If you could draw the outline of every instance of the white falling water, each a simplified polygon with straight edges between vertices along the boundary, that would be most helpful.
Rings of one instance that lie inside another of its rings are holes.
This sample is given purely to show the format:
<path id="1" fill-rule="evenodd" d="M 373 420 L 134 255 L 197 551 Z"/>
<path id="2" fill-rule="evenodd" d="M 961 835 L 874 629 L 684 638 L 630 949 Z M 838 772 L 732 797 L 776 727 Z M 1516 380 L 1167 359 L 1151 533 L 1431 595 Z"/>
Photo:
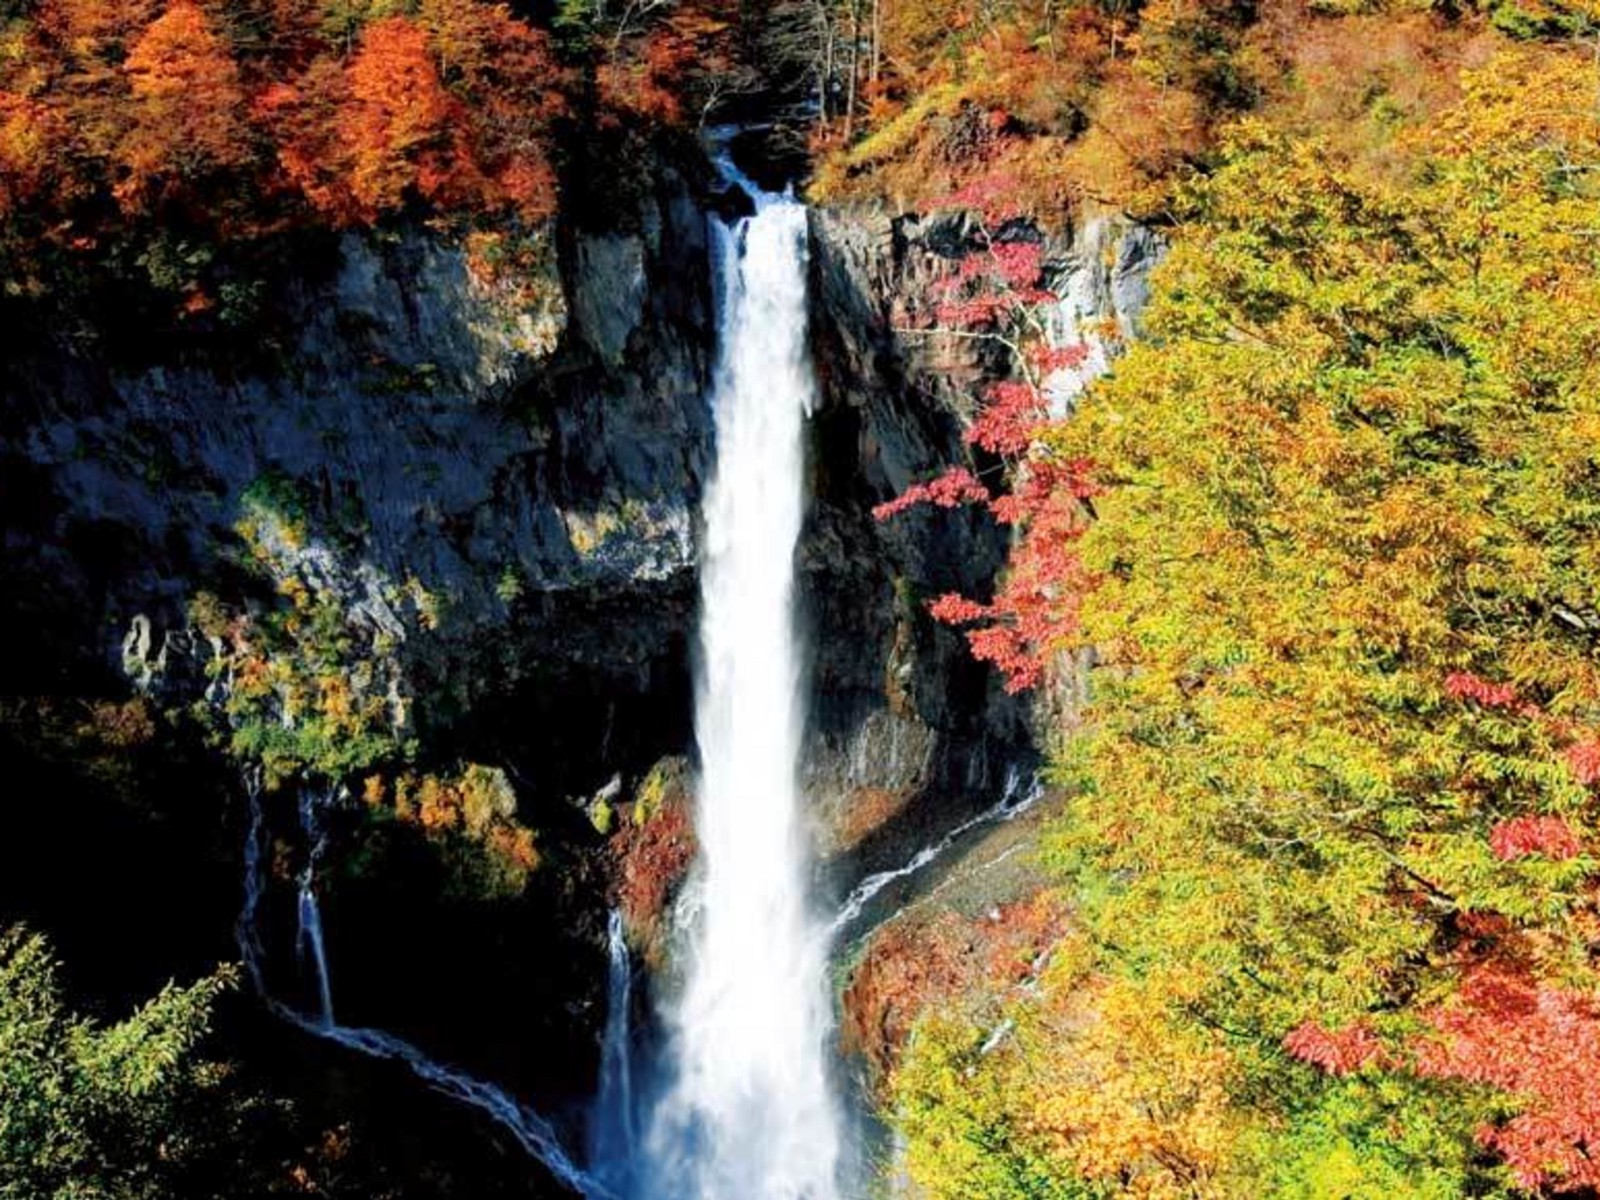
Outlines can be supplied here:
<path id="1" fill-rule="evenodd" d="M 342 1025 L 333 1021 L 331 992 L 322 947 L 322 925 L 315 880 L 318 847 L 299 882 L 297 912 L 299 920 L 298 938 L 303 945 L 313 932 L 322 1012 L 313 1020 L 273 997 L 267 986 L 267 957 L 261 929 L 261 910 L 268 891 L 267 860 L 271 851 L 260 772 L 251 770 L 245 778 L 249 817 L 243 858 L 244 876 L 243 902 L 235 933 L 248 975 L 266 1007 L 278 1017 L 315 1036 L 371 1058 L 401 1063 L 429 1086 L 456 1101 L 482 1111 L 507 1131 L 530 1157 L 540 1162 L 557 1180 L 587 1200 L 613 1200 L 614 1192 L 578 1167 L 566 1151 L 553 1125 L 543 1116 L 494 1085 L 432 1059 L 417 1046 L 383 1030 Z M 308 811 L 302 798 L 301 820 L 308 833 L 317 826 L 314 808 Z"/>
<path id="2" fill-rule="evenodd" d="M 831 1200 L 839 1194 L 840 1124 L 828 1072 L 831 1015 L 826 987 L 827 931 L 808 906 L 809 850 L 796 780 L 802 725 L 799 651 L 794 623 L 794 559 L 804 508 L 802 427 L 815 390 L 807 346 L 807 214 L 791 199 L 762 194 L 743 180 L 756 201 L 756 214 L 730 228 L 719 225 L 721 356 L 714 398 L 718 446 L 716 469 L 704 505 L 705 533 L 696 728 L 701 760 L 697 805 L 699 902 L 682 997 L 670 1018 L 672 1081 L 652 1117 L 642 1195 L 689 1200 Z"/>
<path id="3" fill-rule="evenodd" d="M 632 966 L 622 911 L 612 910 L 608 925 L 608 1007 L 600 1070 L 599 1092 L 594 1108 L 589 1146 L 590 1160 L 595 1178 L 617 1187 L 625 1187 L 634 1166 L 637 1152 L 637 1121 L 632 1074 L 633 1051 L 630 1012 L 632 1000 Z"/>
<path id="4" fill-rule="evenodd" d="M 321 826 L 321 797 L 308 785 L 304 785 L 299 795 L 299 814 L 302 832 L 307 842 L 307 857 L 300 876 L 297 907 L 298 923 L 297 949 L 304 964 L 308 960 L 317 987 L 321 1024 L 331 1027 L 334 1023 L 331 985 L 319 902 L 316 893 L 318 868 L 327 842 Z"/>

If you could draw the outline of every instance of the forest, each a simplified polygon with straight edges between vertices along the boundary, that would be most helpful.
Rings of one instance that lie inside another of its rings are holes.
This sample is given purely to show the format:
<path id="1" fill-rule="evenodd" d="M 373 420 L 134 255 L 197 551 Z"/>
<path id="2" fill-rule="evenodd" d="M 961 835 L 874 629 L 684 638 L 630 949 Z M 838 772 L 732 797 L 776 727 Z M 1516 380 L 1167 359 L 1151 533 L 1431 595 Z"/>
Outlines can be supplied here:
<path id="1" fill-rule="evenodd" d="M 0 605 L 23 645 L 0 674 L 0 757 L 15 781 L 0 885 L 0 1198 L 563 1196 L 641 1200 L 1579 1197 L 1600 1190 L 1600 5 L 1573 0 L 0 0 L 0 490 L 9 577 Z M 695 888 L 716 895 L 711 652 L 718 490 L 733 475 L 736 307 L 766 280 L 754 240 L 720 264 L 699 220 L 745 230 L 801 204 L 802 343 L 816 376 L 795 468 L 810 498 L 781 615 L 803 664 L 797 825 L 823 847 L 786 851 L 813 908 L 868 888 L 807 988 L 826 993 L 825 1068 L 846 1144 L 832 1193 L 778 1179 L 678 1183 L 659 1157 L 616 1171 L 573 1095 L 632 1079 L 621 1127 L 669 1128 L 671 1056 L 693 985 Z M 545 1110 L 581 1167 L 526 1167 L 514 1141 L 388 1071 L 317 1058 L 305 946 L 314 945 L 324 1033 L 392 1025 L 526 1100 L 519 1141 Z M 877 720 L 962 756 L 992 744 L 1039 772 L 1038 808 L 989 810 L 996 787 L 873 741 Z M 134 947 L 99 912 L 145 889 L 189 931 Z M 962 840 L 998 811 L 1022 873 L 956 902 L 985 848 Z M 220 514 L 201 551 L 131 513 L 134 496 Z M 326 379 L 304 349 L 316 308 L 356 295 L 367 307 L 330 318 L 341 346 Z M 335 964 L 364 1025 L 336 1024 L 321 940 L 325 908 Z M 169 433 L 205 413 L 254 437 L 246 468 L 224 435 Z M 262 933 L 237 914 L 239 872 L 261 866 Z M 467 504 L 450 475 L 516 448 Z M 160 666 L 127 630 L 169 612 Z M 430 306 L 492 303 L 516 311 L 444 321 Z M 313 471 L 282 446 L 315 443 L 339 466 Z M 1156 248 L 1128 284 L 1128 239 Z"/>

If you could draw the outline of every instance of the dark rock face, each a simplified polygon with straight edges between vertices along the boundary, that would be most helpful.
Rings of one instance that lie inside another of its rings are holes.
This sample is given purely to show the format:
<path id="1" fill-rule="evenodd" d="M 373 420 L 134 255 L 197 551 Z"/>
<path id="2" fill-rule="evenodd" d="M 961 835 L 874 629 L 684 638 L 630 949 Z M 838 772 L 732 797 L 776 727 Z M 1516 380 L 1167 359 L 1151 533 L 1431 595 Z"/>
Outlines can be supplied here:
<path id="1" fill-rule="evenodd" d="M 977 353 L 957 361 L 939 358 L 935 341 L 905 331 L 909 311 L 927 296 L 933 273 L 925 231 L 877 213 L 818 213 L 813 220 L 814 337 L 824 400 L 813 426 L 814 507 L 802 555 L 804 598 L 816 660 L 807 781 L 839 835 L 830 840 L 853 851 L 839 869 L 843 879 L 904 861 L 939 826 L 1000 790 L 1008 767 L 1025 764 L 1030 743 L 1024 705 L 1004 695 L 991 671 L 972 660 L 960 633 L 935 624 L 926 614 L 927 602 L 947 592 L 987 596 L 1006 555 L 1005 533 L 977 509 L 914 511 L 881 525 L 871 517 L 871 508 L 950 465 L 972 461 L 961 435 L 982 381 L 996 366 Z M 853 811 L 863 804 L 894 815 L 874 830 L 870 816 Z"/>
<path id="2" fill-rule="evenodd" d="M 399 733 L 418 742 L 423 766 L 471 760 L 505 767 L 547 862 L 517 903 L 441 904 L 435 863 L 388 858 L 400 875 L 376 879 L 340 857 L 358 842 L 359 798 L 334 820 L 325 909 L 337 1005 L 345 1018 L 400 1030 L 441 1056 L 534 1095 L 578 1091 L 593 1062 L 576 1030 L 598 1026 L 605 896 L 602 837 L 567 800 L 689 744 L 689 648 L 695 619 L 695 519 L 714 440 L 706 393 L 714 341 L 706 231 L 698 193 L 667 167 L 625 233 L 540 232 L 531 272 L 485 278 L 466 243 L 422 231 L 344 237 L 337 258 L 287 300 L 297 337 L 271 368 L 172 362 L 159 369 L 124 370 L 84 349 L 52 343 L 8 347 L 0 373 L 6 569 L 0 581 L 0 615 L 27 635 L 7 664 L 0 694 L 109 694 L 132 686 L 179 710 L 227 684 L 206 673 L 214 648 L 190 619 L 191 602 L 204 589 L 233 606 L 269 611 L 290 588 L 328 603 L 390 697 Z M 220 862 L 235 881 L 188 913 L 212 962 L 230 953 L 238 867 Z M 215 834 L 231 804 L 219 787 L 177 807 L 213 833 L 216 854 L 237 854 L 242 829 Z M 293 909 L 280 894 L 264 912 L 275 945 L 291 946 Z M 303 855 L 291 803 L 272 819 L 285 862 Z M 269 530 L 246 532 L 244 519 L 261 504 L 274 511 Z"/>
<path id="3" fill-rule="evenodd" d="M 341 1002 L 354 1018 L 393 1026 L 467 1064 L 499 1070 L 528 1094 L 579 1086 L 593 1054 L 574 1029 L 598 1029 L 605 971 L 599 941 L 610 880 L 592 798 L 618 776 L 632 794 L 662 758 L 690 754 L 699 503 L 716 440 L 708 399 L 716 333 L 705 213 L 728 206 L 664 164 L 635 211 L 614 230 L 545 229 L 530 246 L 535 268 L 508 279 L 483 272 L 468 244 L 422 230 L 350 237 L 286 301 L 297 337 L 272 368 L 178 362 L 126 371 L 65 343 L 7 347 L 0 366 L 0 502 L 6 549 L 0 616 L 15 633 L 0 694 L 107 692 L 115 679 L 179 708 L 218 686 L 205 669 L 215 649 L 189 618 L 198 591 L 262 609 L 292 588 L 335 605 L 426 762 L 474 761 L 505 767 L 547 860 L 528 896 L 502 908 L 443 911 L 407 880 L 360 880 L 330 896 L 326 911 Z M 1034 756 L 1034 702 L 1007 696 L 958 633 L 930 621 L 925 603 L 948 591 L 986 598 L 1006 557 L 1007 533 L 979 510 L 925 510 L 878 525 L 871 508 L 971 454 L 961 438 L 983 384 L 1004 366 L 978 343 L 952 348 L 904 330 L 943 260 L 961 252 L 961 220 L 818 211 L 812 222 L 812 327 L 822 399 L 809 427 L 812 506 L 800 551 L 803 622 L 814 665 L 804 782 L 814 795 L 835 889 L 904 860 L 959 818 L 987 805 Z M 1113 315 L 1132 332 L 1157 244 L 1143 231 L 1092 223 L 1049 250 L 1063 327 Z M 277 533 L 246 537 L 240 522 L 261 503 L 275 508 Z M 768 146 L 747 155 L 783 177 L 796 167 Z M 232 913 L 197 914 L 226 938 Z M 1058 707 L 1076 703 L 1069 685 L 1046 699 Z"/>
<path id="4" fill-rule="evenodd" d="M 979 509 L 918 509 L 879 525 L 870 508 L 957 463 L 998 484 L 998 464 L 972 452 L 962 435 L 987 384 L 1004 376 L 1008 364 L 992 343 L 935 337 L 918 328 L 917 314 L 928 310 L 936 278 L 970 247 L 972 229 L 963 215 L 919 216 L 850 210 L 817 212 L 813 219 L 814 338 L 825 400 L 814 424 L 814 511 L 803 553 L 804 580 L 817 664 L 808 778 L 832 831 L 828 844 L 845 854 L 837 872 L 842 880 L 902 863 L 956 819 L 994 802 L 1011 774 L 1031 771 L 1043 732 L 1061 727 L 1082 702 L 1080 671 L 1067 663 L 1040 696 L 1006 696 L 995 673 L 971 659 L 963 637 L 927 617 L 926 602 L 951 591 L 986 600 L 1005 561 L 1008 533 Z M 1063 412 L 1090 379 L 1108 368 L 1120 342 L 1137 334 L 1150 271 L 1162 249 L 1152 232 L 1119 220 L 1093 217 L 1055 236 L 1021 225 L 1007 235 L 1044 242 L 1046 282 L 1059 301 L 1046 313 L 1058 345 L 1084 340 L 1090 351 L 1083 365 L 1050 378 L 1047 390 L 1053 407 Z M 1121 331 L 1117 340 L 1098 332 L 1109 322 Z"/>
<path id="5" fill-rule="evenodd" d="M 250 495 L 281 492 L 306 535 L 274 556 L 271 573 L 337 599 L 353 626 L 386 638 L 415 687 L 451 702 L 419 704 L 418 721 L 449 719 L 488 691 L 600 666 L 624 693 L 682 673 L 684 639 L 693 622 L 693 521 L 712 436 L 704 394 L 711 350 L 709 277 L 699 204 L 676 174 L 665 173 L 636 234 L 589 237 L 544 232 L 535 274 L 504 282 L 478 279 L 465 245 L 422 234 L 344 238 L 336 271 L 295 298 L 300 337 L 276 372 L 244 374 L 177 365 L 125 375 L 94 359 L 47 347 L 9 359 L 5 391 L 8 567 L 1 604 L 22 626 L 40 630 L 38 661 L 12 666 L 44 685 L 69 662 L 79 671 L 123 666 L 140 685 L 179 687 L 192 644 L 185 609 L 197 590 L 241 591 L 238 523 Z"/>

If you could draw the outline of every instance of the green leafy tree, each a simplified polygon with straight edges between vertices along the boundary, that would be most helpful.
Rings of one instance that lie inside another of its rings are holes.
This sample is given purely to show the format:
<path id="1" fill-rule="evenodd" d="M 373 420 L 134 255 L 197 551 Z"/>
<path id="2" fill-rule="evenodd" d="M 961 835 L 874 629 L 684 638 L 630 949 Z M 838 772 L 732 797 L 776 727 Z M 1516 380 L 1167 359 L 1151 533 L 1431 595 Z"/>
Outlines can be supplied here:
<path id="1" fill-rule="evenodd" d="M 62 995 L 58 965 L 43 937 L 20 927 L 0 929 L 0 1195 L 9 1200 L 160 1200 L 183 1193 L 183 1182 L 229 1138 L 229 1119 L 239 1111 L 226 1097 L 227 1070 L 198 1056 L 218 997 L 235 983 L 234 971 L 225 969 L 188 987 L 169 986 L 124 1021 L 103 1026 L 70 1011 Z"/>

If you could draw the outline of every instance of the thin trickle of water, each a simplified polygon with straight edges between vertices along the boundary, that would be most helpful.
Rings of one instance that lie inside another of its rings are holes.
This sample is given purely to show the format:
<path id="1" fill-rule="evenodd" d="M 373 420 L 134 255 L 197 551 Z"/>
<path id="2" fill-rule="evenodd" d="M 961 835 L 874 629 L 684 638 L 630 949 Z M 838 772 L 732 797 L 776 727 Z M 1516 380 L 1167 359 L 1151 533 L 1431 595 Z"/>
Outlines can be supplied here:
<path id="1" fill-rule="evenodd" d="M 952 829 L 938 841 L 925 847 L 901 867 L 871 875 L 862 881 L 839 909 L 829 928 L 830 934 L 838 934 L 857 920 L 870 902 L 885 888 L 898 880 L 914 875 L 944 855 L 965 835 L 984 825 L 1013 820 L 1028 811 L 1043 795 L 1043 787 L 1036 781 L 1029 792 L 1021 794 L 1019 774 L 1013 769 L 1008 774 L 1002 798 L 993 806 Z"/>
<path id="2" fill-rule="evenodd" d="M 267 989 L 264 974 L 265 951 L 260 936 L 259 913 L 267 876 L 264 863 L 268 839 L 262 797 L 263 787 L 261 770 L 251 769 L 245 772 L 243 782 L 247 803 L 246 835 L 242 857 L 243 879 L 243 895 L 240 912 L 235 928 L 235 937 L 246 971 L 257 994 L 266 997 Z"/>
<path id="3" fill-rule="evenodd" d="M 688 941 L 685 989 L 668 1018 L 671 1081 L 651 1117 L 641 1195 L 697 1200 L 831 1200 L 839 1194 L 840 1121 L 829 1078 L 831 1008 L 826 988 L 827 930 L 808 905 L 809 849 L 796 779 L 802 727 L 801 658 L 794 621 L 795 555 L 804 510 L 802 430 L 816 393 L 807 346 L 807 213 L 791 199 L 761 193 L 729 167 L 728 176 L 752 194 L 757 213 L 730 227 L 714 222 L 719 251 L 721 351 L 714 401 L 718 446 L 715 472 L 705 500 L 700 653 L 695 726 L 701 761 L 697 808 L 699 906 Z"/>
<path id="4" fill-rule="evenodd" d="M 430 1086 L 454 1100 L 480 1110 L 506 1129 L 528 1155 L 543 1165 L 557 1180 L 587 1200 L 615 1200 L 615 1192 L 577 1166 L 565 1149 L 552 1123 L 499 1087 L 433 1060 L 416 1046 L 386 1031 L 337 1024 L 332 1018 L 332 1002 L 321 944 L 321 917 L 315 889 L 315 861 L 311 862 L 299 883 L 299 936 L 303 941 L 315 929 L 324 1011 L 313 1019 L 274 998 L 267 987 L 265 945 L 260 934 L 261 908 L 268 886 L 266 862 L 269 845 L 260 773 L 250 772 L 245 781 L 248 815 L 244 854 L 243 901 L 235 935 L 247 972 L 263 1002 L 273 1014 L 314 1036 L 372 1058 L 401 1063 Z M 302 822 L 307 821 L 304 792 L 301 811 Z"/>
<path id="5" fill-rule="evenodd" d="M 308 963 L 316 985 L 320 1008 L 319 1016 L 323 1025 L 331 1027 L 334 1023 L 332 995 L 320 906 L 317 894 L 317 874 L 326 844 L 326 834 L 322 827 L 321 812 L 327 801 L 308 785 L 301 788 L 298 807 L 302 832 L 306 841 L 306 860 L 298 881 L 298 920 L 297 947 L 302 963 Z"/>
<path id="6" fill-rule="evenodd" d="M 631 1012 L 633 982 L 632 967 L 621 910 L 612 910 L 608 924 L 608 1010 L 602 1050 L 599 1093 L 594 1106 L 589 1149 L 593 1172 L 601 1181 L 624 1187 L 637 1157 L 637 1112 L 634 1099 Z"/>

